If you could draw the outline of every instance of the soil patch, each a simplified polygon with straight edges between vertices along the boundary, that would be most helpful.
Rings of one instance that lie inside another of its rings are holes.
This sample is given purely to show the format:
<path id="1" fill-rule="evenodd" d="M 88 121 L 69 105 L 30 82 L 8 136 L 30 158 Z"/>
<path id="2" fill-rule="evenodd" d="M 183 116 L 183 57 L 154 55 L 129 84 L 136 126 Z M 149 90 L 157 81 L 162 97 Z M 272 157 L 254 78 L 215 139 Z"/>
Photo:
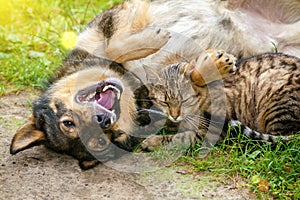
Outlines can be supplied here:
<path id="1" fill-rule="evenodd" d="M 142 174 L 136 174 L 117 171 L 104 165 L 100 165 L 91 170 L 83 171 L 79 168 L 77 161 L 70 156 L 58 154 L 41 146 L 30 149 L 13 156 L 9 154 L 9 148 L 11 140 L 17 128 L 21 126 L 27 119 L 31 113 L 30 102 L 37 98 L 38 93 L 30 92 L 23 92 L 17 95 L 9 95 L 0 97 L 0 151 L 1 155 L 0 160 L 0 199 L 105 199 L 156 199 L 246 199 L 256 199 L 249 189 L 245 187 L 245 183 L 239 178 L 235 178 L 232 182 L 224 184 L 214 180 L 214 174 L 210 173 L 196 174 L 177 173 L 183 171 L 186 166 L 174 166 L 160 169 L 156 171 Z"/>

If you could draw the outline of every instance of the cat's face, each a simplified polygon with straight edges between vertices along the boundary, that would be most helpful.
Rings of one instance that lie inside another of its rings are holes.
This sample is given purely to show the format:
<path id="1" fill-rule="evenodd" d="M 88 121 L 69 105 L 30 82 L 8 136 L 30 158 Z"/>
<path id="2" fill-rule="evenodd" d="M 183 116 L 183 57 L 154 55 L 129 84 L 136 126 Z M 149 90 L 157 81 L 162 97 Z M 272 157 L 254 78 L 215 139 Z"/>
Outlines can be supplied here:
<path id="1" fill-rule="evenodd" d="M 157 73 L 153 70 L 147 70 L 148 87 L 150 92 L 150 97 L 156 106 L 161 110 L 163 115 L 173 122 L 178 123 L 182 121 L 188 121 L 194 119 L 194 116 L 199 116 L 198 111 L 198 101 L 197 96 L 195 92 L 189 79 L 184 74 L 181 70 L 183 67 L 177 64 L 165 68 Z"/>

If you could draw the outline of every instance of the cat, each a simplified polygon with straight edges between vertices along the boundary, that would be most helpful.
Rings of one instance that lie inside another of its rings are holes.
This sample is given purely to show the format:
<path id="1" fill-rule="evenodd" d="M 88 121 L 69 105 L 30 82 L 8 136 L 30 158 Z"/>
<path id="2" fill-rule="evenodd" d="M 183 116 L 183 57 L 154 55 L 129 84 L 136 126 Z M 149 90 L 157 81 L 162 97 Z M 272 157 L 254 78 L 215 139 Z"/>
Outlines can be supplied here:
<path id="1" fill-rule="evenodd" d="M 183 130 L 174 135 L 155 135 L 144 140 L 141 146 L 144 150 L 151 151 L 165 143 L 174 143 L 180 141 L 188 142 L 191 146 L 198 140 L 202 140 L 209 133 L 212 140 L 223 138 L 228 128 L 233 129 L 240 127 L 243 134 L 251 138 L 272 142 L 276 143 L 278 139 L 286 140 L 292 135 L 300 131 L 300 59 L 289 55 L 278 53 L 266 53 L 237 61 L 236 65 L 237 69 L 234 68 L 235 62 L 234 57 L 225 53 L 224 51 L 211 51 L 204 56 L 202 55 L 195 60 L 189 63 L 182 62 L 168 66 L 160 71 L 156 71 L 152 69 L 146 68 L 148 82 L 147 86 L 150 92 L 150 97 L 154 103 L 163 111 L 160 113 L 174 123 L 179 123 Z M 218 76 L 213 74 L 213 65 L 218 66 L 219 70 L 227 69 L 229 73 L 222 73 L 223 76 Z"/>

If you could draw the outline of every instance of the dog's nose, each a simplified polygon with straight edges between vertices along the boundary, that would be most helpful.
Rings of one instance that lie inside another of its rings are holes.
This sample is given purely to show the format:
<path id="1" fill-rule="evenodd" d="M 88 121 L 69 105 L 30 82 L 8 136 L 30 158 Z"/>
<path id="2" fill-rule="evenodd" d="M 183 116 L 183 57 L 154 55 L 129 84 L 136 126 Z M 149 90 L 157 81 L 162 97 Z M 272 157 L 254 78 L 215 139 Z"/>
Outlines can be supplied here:
<path id="1" fill-rule="evenodd" d="M 98 114 L 100 115 L 96 115 L 96 121 L 100 126 L 102 128 L 108 128 L 111 124 L 111 120 L 109 116 L 105 114 Z"/>

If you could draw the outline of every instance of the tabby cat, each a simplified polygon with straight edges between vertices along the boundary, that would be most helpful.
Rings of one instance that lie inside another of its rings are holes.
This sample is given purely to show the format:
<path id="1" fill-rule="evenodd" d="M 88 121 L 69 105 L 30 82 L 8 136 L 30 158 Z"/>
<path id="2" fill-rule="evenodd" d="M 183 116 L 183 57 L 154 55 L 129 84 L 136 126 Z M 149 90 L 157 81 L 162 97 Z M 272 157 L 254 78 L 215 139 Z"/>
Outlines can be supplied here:
<path id="1" fill-rule="evenodd" d="M 300 59 L 295 57 L 279 53 L 267 53 L 241 60 L 236 63 L 237 69 L 234 74 L 229 74 L 234 71 L 235 61 L 233 56 L 227 54 L 223 51 L 214 51 L 212 50 L 201 55 L 195 60 L 189 63 L 179 63 L 168 66 L 159 72 L 146 68 L 146 72 L 149 84 L 148 85 L 152 99 L 158 107 L 162 110 L 161 114 L 167 117 L 171 121 L 180 125 L 183 129 L 178 133 L 174 135 L 155 135 L 148 138 L 142 143 L 142 148 L 150 151 L 164 143 L 174 142 L 176 137 L 180 141 L 184 139 L 193 144 L 196 139 L 202 139 L 209 133 L 216 135 L 219 140 L 218 130 L 223 133 L 229 128 L 233 129 L 237 127 L 241 128 L 243 134 L 251 138 L 273 142 L 275 143 L 278 139 L 287 139 L 292 135 L 300 131 Z M 222 76 L 215 74 L 214 65 L 219 70 Z"/>

